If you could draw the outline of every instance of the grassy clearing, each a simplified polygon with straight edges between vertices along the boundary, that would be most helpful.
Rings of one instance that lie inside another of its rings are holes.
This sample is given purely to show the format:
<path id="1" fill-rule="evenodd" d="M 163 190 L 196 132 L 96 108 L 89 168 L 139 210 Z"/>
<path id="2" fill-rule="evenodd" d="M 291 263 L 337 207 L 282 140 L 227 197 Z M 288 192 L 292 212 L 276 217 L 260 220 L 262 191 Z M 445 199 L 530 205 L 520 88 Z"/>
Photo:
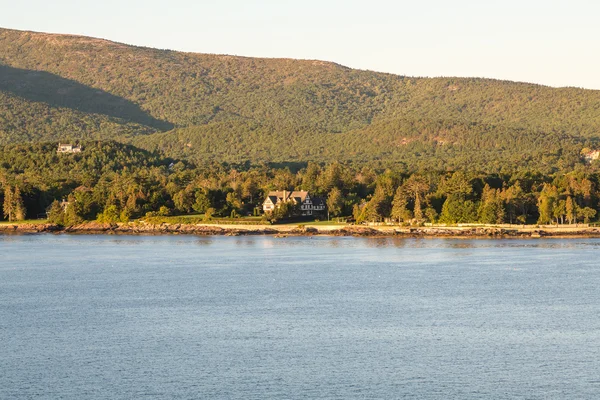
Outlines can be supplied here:
<path id="1" fill-rule="evenodd" d="M 332 225 L 339 226 L 345 226 L 349 225 L 349 224 L 345 222 L 327 221 L 309 221 L 307 222 L 283 223 L 277 225 L 285 225 L 306 226 L 334 226 Z"/>
<path id="2" fill-rule="evenodd" d="M 192 215 L 170 216 L 144 217 L 139 220 L 155 224 L 160 224 L 164 223 L 169 224 L 203 224 L 226 225 L 268 225 L 271 224 L 260 216 L 256 217 L 249 217 L 227 218 L 214 217 L 210 220 L 204 220 L 204 214 L 190 214 Z M 304 226 L 308 225 L 319 226 L 344 226 L 349 225 L 344 222 L 328 221 L 316 221 L 288 222 L 278 223 L 275 225 L 290 226 Z"/>
<path id="3" fill-rule="evenodd" d="M 240 224 L 259 225 L 269 223 L 261 218 L 263 217 L 250 217 L 228 218 L 213 217 L 213 218 L 205 221 L 204 214 L 191 214 L 193 215 L 169 216 L 146 217 L 139 219 L 144 221 L 156 224 L 166 223 L 169 224 L 205 224 L 226 225 L 231 224 L 235 225 Z"/>

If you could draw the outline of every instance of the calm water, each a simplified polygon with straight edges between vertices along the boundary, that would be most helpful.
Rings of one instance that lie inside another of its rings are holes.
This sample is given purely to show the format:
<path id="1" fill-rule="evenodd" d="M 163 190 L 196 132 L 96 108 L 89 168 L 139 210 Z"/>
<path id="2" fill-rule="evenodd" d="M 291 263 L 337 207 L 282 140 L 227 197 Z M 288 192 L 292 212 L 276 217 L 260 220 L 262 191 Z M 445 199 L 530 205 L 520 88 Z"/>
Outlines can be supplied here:
<path id="1" fill-rule="evenodd" d="M 552 398 L 591 399 L 600 397 L 600 240 L 395 240 L 389 239 L 151 236 L 0 236 L 0 398 L 99 399 L 166 398 L 193 399 L 373 398 L 474 399 Z"/>

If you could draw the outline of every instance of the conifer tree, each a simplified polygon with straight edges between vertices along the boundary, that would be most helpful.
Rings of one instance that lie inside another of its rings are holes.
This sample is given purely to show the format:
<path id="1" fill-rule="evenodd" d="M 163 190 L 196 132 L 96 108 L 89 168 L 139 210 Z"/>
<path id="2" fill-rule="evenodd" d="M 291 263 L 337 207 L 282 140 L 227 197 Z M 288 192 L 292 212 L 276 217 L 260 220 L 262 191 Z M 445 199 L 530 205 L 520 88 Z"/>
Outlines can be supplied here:
<path id="1" fill-rule="evenodd" d="M 342 212 L 344 204 L 344 199 L 341 191 L 335 186 L 330 192 L 327 201 L 327 208 L 329 213 L 333 216 L 340 216 Z"/>
<path id="2" fill-rule="evenodd" d="M 12 189 L 11 187 L 7 185 L 4 189 L 3 213 L 5 219 L 8 219 L 9 221 L 13 221 L 13 216 L 14 212 L 13 207 L 13 194 Z"/>
<path id="3" fill-rule="evenodd" d="M 48 218 L 49 222 L 59 225 L 65 225 L 65 213 L 63 208 L 61 204 L 58 200 L 54 200 L 51 205 L 50 209 L 48 213 Z"/>
<path id="4" fill-rule="evenodd" d="M 408 208 L 408 196 L 405 192 L 403 187 L 401 186 L 397 188 L 397 189 L 393 199 L 392 204 L 391 217 L 395 220 L 399 222 L 406 221 L 412 219 L 412 214 Z"/>
<path id="5" fill-rule="evenodd" d="M 12 196 L 14 215 L 14 220 L 19 221 L 25 220 L 26 216 L 26 210 L 20 190 L 18 186 L 15 186 L 13 196 Z"/>
<path id="6" fill-rule="evenodd" d="M 575 205 L 571 196 L 568 196 L 566 200 L 565 208 L 566 213 L 566 217 L 569 224 L 572 224 L 576 219 L 576 214 Z"/>
<path id="7" fill-rule="evenodd" d="M 429 183 L 423 177 L 416 175 L 412 175 L 404 184 L 405 190 L 414 200 L 414 218 L 419 221 L 423 219 L 422 202 L 425 198 L 424 199 L 425 194 L 429 192 L 430 187 Z"/>

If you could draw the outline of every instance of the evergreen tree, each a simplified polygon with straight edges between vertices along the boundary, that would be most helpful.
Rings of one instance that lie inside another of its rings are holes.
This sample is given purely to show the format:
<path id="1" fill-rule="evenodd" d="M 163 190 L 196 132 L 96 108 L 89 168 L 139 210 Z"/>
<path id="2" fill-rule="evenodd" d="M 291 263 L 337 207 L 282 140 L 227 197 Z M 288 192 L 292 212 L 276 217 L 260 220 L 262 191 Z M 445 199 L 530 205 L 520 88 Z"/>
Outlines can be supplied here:
<path id="1" fill-rule="evenodd" d="M 330 192 L 326 202 L 328 211 L 332 216 L 336 217 L 341 215 L 344 205 L 344 199 L 342 193 L 339 189 L 334 187 Z"/>
<path id="2" fill-rule="evenodd" d="M 52 203 L 50 208 L 48 212 L 48 219 L 50 223 L 52 223 L 63 226 L 65 225 L 65 213 L 63 208 L 61 204 L 58 200 L 54 200 Z"/>
<path id="3" fill-rule="evenodd" d="M 116 205 L 108 205 L 103 211 L 102 213 L 98 214 L 97 218 L 97 222 L 104 223 L 113 223 L 120 222 L 120 214 L 118 209 Z"/>
<path id="4" fill-rule="evenodd" d="M 576 220 L 576 213 L 575 204 L 571 196 L 568 196 L 566 200 L 565 206 L 566 218 L 569 224 L 573 224 Z"/>
<path id="5" fill-rule="evenodd" d="M 478 218 L 481 223 L 490 224 L 500 224 L 504 222 L 504 204 L 496 189 L 492 189 L 488 184 L 486 184 L 482 193 L 482 197 L 478 211 Z"/>
<path id="6" fill-rule="evenodd" d="M 447 198 L 443 205 L 440 218 L 440 222 L 445 223 L 464 223 L 475 222 L 477 219 L 477 211 L 475 203 L 470 200 L 463 200 L 462 196 L 455 194 Z"/>
<path id="7" fill-rule="evenodd" d="M 14 215 L 14 220 L 21 221 L 26 219 L 26 210 L 20 190 L 18 186 L 15 186 L 13 196 L 12 196 Z"/>
<path id="8" fill-rule="evenodd" d="M 317 193 L 318 191 L 318 179 L 321 172 L 320 168 L 317 164 L 313 162 L 309 162 L 302 176 L 302 189 L 307 191 L 312 194 Z"/>
<path id="9" fill-rule="evenodd" d="M 429 222 L 434 223 L 436 222 L 438 215 L 437 211 L 432 207 L 429 207 L 425 209 L 425 215 L 427 218 Z"/>
<path id="10" fill-rule="evenodd" d="M 70 195 L 67 200 L 67 204 L 63 214 L 64 214 L 64 225 L 70 226 L 79 224 L 83 222 L 82 214 L 80 204 L 76 201 L 74 196 Z"/>
<path id="11" fill-rule="evenodd" d="M 422 203 L 424 199 L 425 194 L 429 193 L 430 185 L 424 177 L 416 175 L 412 175 L 404 184 L 405 191 L 410 194 L 414 202 L 414 218 L 419 221 L 423 219 Z"/>
<path id="12" fill-rule="evenodd" d="M 340 164 L 335 162 L 328 165 L 320 176 L 320 180 L 319 185 L 321 193 L 329 193 L 334 187 L 339 189 L 343 187 L 343 175 L 342 168 Z"/>
<path id="13" fill-rule="evenodd" d="M 26 217 L 26 211 L 20 189 L 17 185 L 13 188 L 7 185 L 4 190 L 3 212 L 4 218 L 5 218 L 12 222 L 15 221 L 23 221 Z"/>
<path id="14" fill-rule="evenodd" d="M 372 222 L 379 222 L 383 220 L 389 213 L 389 207 L 388 200 L 382 187 L 378 186 L 376 189 L 374 194 L 371 198 L 367 203 L 364 211 L 366 220 Z"/>
<path id="15" fill-rule="evenodd" d="M 409 197 L 405 192 L 402 186 L 397 188 L 392 204 L 391 217 L 398 222 L 407 221 L 411 220 L 413 217 L 411 212 L 408 208 L 408 201 Z"/>
<path id="16" fill-rule="evenodd" d="M 367 204 L 363 199 L 360 203 L 354 204 L 352 214 L 354 219 L 357 224 L 361 224 L 367 220 L 367 213 L 366 215 L 367 208 Z"/>
<path id="17" fill-rule="evenodd" d="M 526 220 L 528 212 L 527 207 L 527 197 L 523 190 L 519 181 L 516 181 L 513 185 L 503 190 L 500 195 L 505 204 L 506 216 L 508 218 L 508 222 L 512 224 L 516 222 L 524 223 Z"/>
<path id="18" fill-rule="evenodd" d="M 4 218 L 10 220 L 8 221 L 13 221 L 14 215 L 14 209 L 13 192 L 11 187 L 9 186 L 5 186 L 4 191 L 3 212 Z"/>
<path id="19" fill-rule="evenodd" d="M 252 176 L 251 176 L 246 179 L 242 185 L 242 194 L 243 198 L 248 200 L 250 204 L 254 204 L 254 198 L 258 192 L 258 186 L 256 181 L 254 177 Z"/>

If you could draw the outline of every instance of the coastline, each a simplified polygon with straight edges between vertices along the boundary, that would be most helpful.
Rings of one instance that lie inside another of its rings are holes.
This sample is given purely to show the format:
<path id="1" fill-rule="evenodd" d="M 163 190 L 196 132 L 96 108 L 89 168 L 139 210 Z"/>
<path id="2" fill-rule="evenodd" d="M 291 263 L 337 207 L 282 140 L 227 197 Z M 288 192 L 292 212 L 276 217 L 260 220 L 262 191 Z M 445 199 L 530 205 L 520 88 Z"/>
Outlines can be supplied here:
<path id="1" fill-rule="evenodd" d="M 293 236 L 343 236 L 366 237 L 410 237 L 433 238 L 600 238 L 600 228 L 585 226 L 540 226 L 532 225 L 505 227 L 501 226 L 438 226 L 408 227 L 384 225 L 380 226 L 332 225 L 258 225 L 176 224 L 152 224 L 137 221 L 128 223 L 106 223 L 88 222 L 78 225 L 66 227 L 48 223 L 30 223 L 0 224 L 0 234 L 34 234 L 38 233 L 71 234 L 119 234 L 123 235 L 158 234 L 182 234 L 206 236 L 239 236 L 250 235 Z"/>

